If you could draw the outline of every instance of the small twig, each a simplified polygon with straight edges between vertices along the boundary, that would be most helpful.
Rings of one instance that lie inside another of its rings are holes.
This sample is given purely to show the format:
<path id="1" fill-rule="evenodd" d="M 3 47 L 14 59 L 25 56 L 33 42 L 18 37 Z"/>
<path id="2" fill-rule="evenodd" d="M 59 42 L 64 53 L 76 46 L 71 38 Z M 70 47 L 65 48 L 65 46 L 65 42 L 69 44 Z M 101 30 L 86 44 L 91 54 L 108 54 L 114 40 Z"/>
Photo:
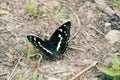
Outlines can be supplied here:
<path id="1" fill-rule="evenodd" d="M 40 54 L 40 57 L 38 61 L 38 70 L 41 71 L 39 66 L 40 66 L 41 61 L 43 57 L 40 53 L 39 56 Z"/>
<path id="2" fill-rule="evenodd" d="M 0 73 L 0 76 L 3 76 L 8 74 L 10 73 L 6 72 L 4 73 Z"/>
<path id="3" fill-rule="evenodd" d="M 98 61 L 95 62 L 80 72 L 78 73 L 69 80 L 75 80 L 84 73 L 93 67 L 96 66 L 97 62 Z"/>
<path id="4" fill-rule="evenodd" d="M 66 73 L 65 69 L 64 71 L 54 71 L 53 70 L 52 75 L 54 75 Z"/>
<path id="5" fill-rule="evenodd" d="M 12 20 L 5 18 L 1 17 L 3 18 L 0 18 L 1 19 L 7 22 L 7 23 L 11 23 L 15 24 L 24 25 L 24 23 L 18 22 L 23 20 L 20 20 L 18 21 L 17 19 L 13 18 Z M 13 21 L 14 20 L 16 21 Z"/>
<path id="6" fill-rule="evenodd" d="M 7 80 L 12 80 L 13 75 L 17 67 L 21 60 L 24 55 L 25 54 L 21 55 L 21 56 L 18 60 L 18 61 L 13 70 L 9 76 Z"/>
<path id="7" fill-rule="evenodd" d="M 68 42 L 75 37 L 76 37 L 76 36 L 78 33 L 80 29 L 81 24 L 78 16 L 75 12 L 71 7 L 68 8 L 72 11 L 76 18 L 78 22 L 78 26 L 79 25 L 77 30 L 75 34 L 71 37 L 70 38 L 68 41 Z"/>
<path id="8" fill-rule="evenodd" d="M 99 50 L 96 46 L 92 45 L 89 46 L 93 47 L 96 51 L 100 51 Z"/>
<path id="9" fill-rule="evenodd" d="M 95 30 L 99 33 L 103 35 L 104 37 L 105 34 L 104 33 L 100 31 L 96 28 L 93 26 L 89 25 L 89 27 Z"/>
<path id="10" fill-rule="evenodd" d="M 73 46 L 68 46 L 68 48 L 74 49 L 82 51 L 87 51 L 85 50 L 84 49 Z"/>

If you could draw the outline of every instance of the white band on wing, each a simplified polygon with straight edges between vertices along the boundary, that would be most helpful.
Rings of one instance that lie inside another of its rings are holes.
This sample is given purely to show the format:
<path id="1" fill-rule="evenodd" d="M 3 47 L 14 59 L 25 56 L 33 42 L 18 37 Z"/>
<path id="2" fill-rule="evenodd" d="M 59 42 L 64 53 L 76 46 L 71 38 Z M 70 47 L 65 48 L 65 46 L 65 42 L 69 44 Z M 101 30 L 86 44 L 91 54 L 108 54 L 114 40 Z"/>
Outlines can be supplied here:
<path id="1" fill-rule="evenodd" d="M 59 33 L 58 37 L 60 37 L 60 38 L 57 48 L 57 52 L 59 50 L 60 46 L 61 43 L 63 38 L 62 37 Z"/>
<path id="2" fill-rule="evenodd" d="M 42 46 L 40 42 L 38 42 L 39 46 L 41 47 L 46 51 L 51 54 L 53 54 L 53 53 L 44 47 Z"/>

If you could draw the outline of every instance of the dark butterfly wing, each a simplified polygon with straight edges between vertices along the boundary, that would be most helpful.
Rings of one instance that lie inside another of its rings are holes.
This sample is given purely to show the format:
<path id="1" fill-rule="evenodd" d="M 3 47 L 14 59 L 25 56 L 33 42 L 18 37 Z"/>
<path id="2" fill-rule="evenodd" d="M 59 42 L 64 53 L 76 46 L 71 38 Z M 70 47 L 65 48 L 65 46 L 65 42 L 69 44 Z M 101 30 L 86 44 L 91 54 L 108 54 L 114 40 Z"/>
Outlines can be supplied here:
<path id="1" fill-rule="evenodd" d="M 43 54 L 44 57 L 49 58 L 53 58 L 54 56 L 52 51 L 50 50 L 49 49 L 50 46 L 49 43 L 45 42 L 38 37 L 30 35 L 27 35 L 27 38 L 29 41 L 30 42 L 37 48 L 41 51 L 41 49 L 44 53 Z"/>
<path id="2" fill-rule="evenodd" d="M 67 46 L 70 35 L 71 22 L 69 21 L 65 23 L 58 28 L 53 34 L 48 41 L 51 46 L 52 44 L 52 48 L 54 52 L 53 54 L 55 55 L 61 53 L 59 54 L 63 54 Z"/>
<path id="3" fill-rule="evenodd" d="M 50 38 L 49 40 L 45 41 L 42 40 L 38 37 L 30 35 L 27 36 L 27 38 L 29 41 L 30 42 L 37 48 L 38 48 L 38 49 L 43 51 L 43 55 L 45 58 L 52 59 L 58 54 L 63 54 L 67 46 L 70 35 L 70 32 L 71 22 L 69 21 L 65 23 L 58 28 L 53 34 Z"/>

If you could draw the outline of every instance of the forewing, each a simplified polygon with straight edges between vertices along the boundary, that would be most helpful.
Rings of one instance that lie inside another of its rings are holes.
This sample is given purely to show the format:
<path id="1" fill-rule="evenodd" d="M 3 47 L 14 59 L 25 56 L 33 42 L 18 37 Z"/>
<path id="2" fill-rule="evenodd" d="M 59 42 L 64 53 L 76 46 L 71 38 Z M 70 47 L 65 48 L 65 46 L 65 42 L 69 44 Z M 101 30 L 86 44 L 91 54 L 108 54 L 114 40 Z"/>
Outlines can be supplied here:
<path id="1" fill-rule="evenodd" d="M 50 38 L 49 41 L 50 45 L 52 45 L 52 47 L 55 53 L 53 54 L 56 54 L 63 53 L 67 45 L 67 41 L 69 40 L 70 34 L 71 22 L 69 21 L 65 23 L 58 28 L 53 34 Z"/>
<path id="2" fill-rule="evenodd" d="M 47 55 L 51 54 L 52 55 L 53 54 L 52 51 L 48 50 L 47 47 L 49 47 L 49 44 L 46 43 L 38 37 L 30 35 L 28 35 L 27 38 L 29 41 L 30 42 L 37 48 L 40 50 L 44 51 L 42 52 L 49 54 Z"/>

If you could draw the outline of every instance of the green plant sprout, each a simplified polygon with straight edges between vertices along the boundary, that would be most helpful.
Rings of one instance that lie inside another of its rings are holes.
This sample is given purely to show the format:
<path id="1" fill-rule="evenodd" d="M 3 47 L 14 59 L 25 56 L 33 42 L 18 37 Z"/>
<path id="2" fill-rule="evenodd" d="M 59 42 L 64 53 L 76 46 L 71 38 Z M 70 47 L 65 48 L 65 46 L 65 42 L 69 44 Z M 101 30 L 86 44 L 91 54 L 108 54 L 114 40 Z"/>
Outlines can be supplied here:
<path id="1" fill-rule="evenodd" d="M 32 8 L 32 4 L 36 4 L 32 1 L 34 0 L 29 0 L 26 5 L 27 10 L 29 14 L 34 16 L 35 17 L 39 16 L 39 14 L 37 13 L 39 13 L 37 8 Z"/>
<path id="2" fill-rule="evenodd" d="M 59 19 L 64 19 L 69 17 L 68 14 L 69 9 L 66 7 L 63 6 L 58 10 L 52 12 L 56 15 L 53 17 L 54 20 Z"/>
<path id="3" fill-rule="evenodd" d="M 30 56 L 33 56 L 35 51 L 35 47 L 29 42 L 28 42 L 25 54 L 25 56 L 24 56 L 27 61 L 29 62 L 30 60 Z"/>
<path id="4" fill-rule="evenodd" d="M 39 72 L 35 71 L 29 70 L 31 71 L 26 71 L 26 73 L 22 76 L 17 75 L 18 80 L 38 80 L 38 75 L 37 77 L 38 73 Z"/>
<path id="5" fill-rule="evenodd" d="M 109 76 L 113 77 L 113 80 L 120 80 L 120 53 L 116 53 L 113 57 L 112 55 L 111 61 L 112 59 L 112 63 L 114 68 L 110 68 L 103 66 L 99 65 L 98 67 L 97 65 L 97 69 L 102 72 Z"/>
<path id="6" fill-rule="evenodd" d="M 119 8 L 120 10 L 120 0 L 113 0 L 113 5 Z"/>
<path id="7" fill-rule="evenodd" d="M 9 13 L 9 11 L 1 9 L 0 10 L 0 14 L 5 14 Z"/>

